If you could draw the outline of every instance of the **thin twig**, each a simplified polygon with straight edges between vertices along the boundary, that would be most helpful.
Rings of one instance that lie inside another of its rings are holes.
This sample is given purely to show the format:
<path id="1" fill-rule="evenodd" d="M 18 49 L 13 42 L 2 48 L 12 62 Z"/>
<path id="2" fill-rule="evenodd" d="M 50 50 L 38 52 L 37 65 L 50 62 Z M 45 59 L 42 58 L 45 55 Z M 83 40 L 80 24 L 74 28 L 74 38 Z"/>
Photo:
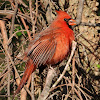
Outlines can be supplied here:
<path id="1" fill-rule="evenodd" d="M 55 92 L 48 97 L 47 100 L 51 100 L 49 99 L 51 98 L 55 95 L 59 93 L 61 93 L 61 91 L 57 91 Z"/>
<path id="2" fill-rule="evenodd" d="M 74 96 L 74 92 L 75 80 L 75 56 L 74 54 L 72 65 L 72 90 Z"/>
<path id="3" fill-rule="evenodd" d="M 67 96 L 66 94 L 64 100 L 67 100 L 72 91 L 72 88 L 68 94 L 67 92 Z"/>
<path id="4" fill-rule="evenodd" d="M 18 4 L 16 0 L 15 1 L 15 5 L 16 3 L 15 8 L 12 19 L 12 23 L 11 27 L 10 36 L 12 35 L 14 27 L 15 17 L 17 12 L 18 6 Z"/>
<path id="5" fill-rule="evenodd" d="M 31 85 L 31 90 L 32 96 L 32 100 L 35 100 L 34 93 L 34 73 L 35 75 L 34 71 L 32 74 Z"/>
<path id="6" fill-rule="evenodd" d="M 0 10 L 0 15 L 9 15 L 7 14 L 13 15 L 14 13 L 14 11 L 10 10 Z"/>
<path id="7" fill-rule="evenodd" d="M 15 35 L 16 37 L 16 33 L 21 32 L 27 31 L 25 30 L 19 30 L 17 31 L 13 34 L 11 36 L 8 41 L 8 46 L 10 44 L 11 40 Z"/>
<path id="8" fill-rule="evenodd" d="M 17 0 L 20 5 L 22 4 L 25 8 L 29 7 L 21 0 Z"/>
<path id="9" fill-rule="evenodd" d="M 31 15 L 33 15 L 32 12 L 32 0 L 29 1 L 30 14 L 31 21 L 32 25 L 32 32 L 35 33 L 35 27 L 34 16 Z"/>
<path id="10" fill-rule="evenodd" d="M 68 86 L 72 87 L 72 83 L 67 83 L 69 84 L 62 84 L 50 89 L 50 92 L 60 87 L 67 86 Z"/>
<path id="11" fill-rule="evenodd" d="M 6 55 L 7 59 L 6 57 L 7 61 L 8 67 L 7 65 L 8 69 L 8 83 L 7 88 L 8 100 L 10 100 L 10 67 L 8 55 L 7 57 Z"/>
<path id="12" fill-rule="evenodd" d="M 75 83 L 75 87 L 79 89 L 85 97 L 86 99 L 87 100 L 88 100 L 87 97 L 91 99 L 91 96 L 90 96 L 86 93 L 76 84 Z"/>
<path id="13" fill-rule="evenodd" d="M 8 72 L 8 70 L 6 73 L 7 68 L 7 66 L 0 75 L 0 78 L 4 77 Z"/>
<path id="14" fill-rule="evenodd" d="M 5 73 L 2 79 L 0 81 L 0 86 L 4 85 L 2 84 L 5 83 L 5 80 L 8 76 L 9 72 L 8 70 L 6 74 Z M 8 68 L 8 67 L 7 66 L 7 68 Z"/>
<path id="15" fill-rule="evenodd" d="M 6 81 L 1 88 L 0 86 L 0 91 L 5 88 L 8 83 Z M 10 80 L 10 84 L 11 83 L 15 80 L 11 79 L 13 80 Z"/>
<path id="16" fill-rule="evenodd" d="M 74 90 L 80 99 L 81 100 L 83 100 L 81 95 L 79 91 L 78 92 L 76 88 L 74 88 Z"/>

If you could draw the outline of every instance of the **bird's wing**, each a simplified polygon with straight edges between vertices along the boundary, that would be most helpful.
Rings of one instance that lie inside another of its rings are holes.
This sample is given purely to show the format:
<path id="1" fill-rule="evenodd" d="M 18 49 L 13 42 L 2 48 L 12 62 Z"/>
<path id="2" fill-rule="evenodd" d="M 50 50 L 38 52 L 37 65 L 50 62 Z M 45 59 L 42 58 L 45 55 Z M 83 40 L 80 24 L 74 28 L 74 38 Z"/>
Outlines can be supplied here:
<path id="1" fill-rule="evenodd" d="M 45 64 L 46 62 L 51 60 L 55 52 L 57 43 L 56 41 L 56 37 L 60 35 L 61 31 L 58 31 L 59 28 L 47 28 L 47 29 L 39 33 L 39 35 L 34 38 L 33 41 L 32 40 L 26 52 L 26 56 L 30 59 L 32 59 L 34 64 L 38 66 L 39 65 L 40 67 L 41 64 Z"/>
<path id="2" fill-rule="evenodd" d="M 31 46 L 40 38 L 44 36 L 50 35 L 57 36 L 54 34 L 59 34 L 59 31 L 57 31 L 63 27 L 54 27 L 56 28 L 52 27 L 47 27 L 47 28 L 39 33 L 36 34 L 33 39 L 30 43 L 29 45 Z"/>
<path id="3" fill-rule="evenodd" d="M 39 66 L 42 64 L 44 64 L 48 61 L 51 60 L 51 59 L 53 56 L 55 52 L 57 43 L 54 41 L 53 37 L 49 39 L 48 38 L 46 39 L 45 37 L 45 40 L 43 36 L 43 40 L 41 37 L 40 40 L 36 41 L 33 46 L 32 46 L 27 54 L 27 56 L 33 60 L 34 65 Z"/>

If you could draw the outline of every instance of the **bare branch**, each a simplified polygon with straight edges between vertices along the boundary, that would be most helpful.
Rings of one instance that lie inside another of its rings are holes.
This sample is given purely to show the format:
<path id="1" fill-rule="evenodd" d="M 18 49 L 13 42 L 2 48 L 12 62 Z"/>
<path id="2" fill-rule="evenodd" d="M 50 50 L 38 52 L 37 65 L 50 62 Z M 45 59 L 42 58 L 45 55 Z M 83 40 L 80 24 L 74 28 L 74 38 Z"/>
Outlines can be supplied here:
<path id="1" fill-rule="evenodd" d="M 100 26 L 100 23 L 93 24 L 91 23 L 80 23 L 80 25 L 85 26 L 92 26 L 93 27 Z"/>
<path id="2" fill-rule="evenodd" d="M 74 54 L 72 65 L 72 91 L 74 95 L 74 91 L 75 81 L 75 56 Z"/>
<path id="3" fill-rule="evenodd" d="M 84 3 L 84 0 L 79 0 L 78 9 L 77 14 L 76 23 L 79 24 L 81 23 L 82 15 Z"/>
<path id="4" fill-rule="evenodd" d="M 23 87 L 21 91 L 21 96 L 20 100 L 26 100 L 27 98 L 27 93 L 25 89 Z M 28 89 L 30 85 L 31 81 L 31 76 L 30 76 L 27 83 L 25 87 L 26 88 Z M 32 97 L 32 94 L 29 93 L 31 97 Z M 32 100 L 33 100 L 33 99 L 32 98 Z"/>
<path id="5" fill-rule="evenodd" d="M 54 79 L 55 74 L 55 70 L 52 68 L 50 68 L 47 75 L 45 85 L 43 90 L 41 94 L 38 99 L 39 100 L 46 100 L 46 99 L 49 94 L 50 87 L 52 82 L 53 77 Z"/>
<path id="6" fill-rule="evenodd" d="M 32 74 L 31 83 L 31 90 L 32 96 L 32 100 L 35 100 L 34 93 L 34 73 L 35 75 L 34 71 Z"/>

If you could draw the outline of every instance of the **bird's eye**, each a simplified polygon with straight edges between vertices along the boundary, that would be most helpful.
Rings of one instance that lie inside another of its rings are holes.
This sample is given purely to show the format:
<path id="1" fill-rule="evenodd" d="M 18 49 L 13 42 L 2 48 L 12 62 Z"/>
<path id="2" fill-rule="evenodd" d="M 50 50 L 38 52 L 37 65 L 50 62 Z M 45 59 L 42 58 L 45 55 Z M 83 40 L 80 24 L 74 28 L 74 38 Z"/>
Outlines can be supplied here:
<path id="1" fill-rule="evenodd" d="M 64 21 L 68 22 L 68 19 L 64 18 Z"/>
<path id="2" fill-rule="evenodd" d="M 64 18 L 64 21 L 69 22 L 67 21 L 71 20 L 71 18 L 67 19 L 68 18 Z"/>

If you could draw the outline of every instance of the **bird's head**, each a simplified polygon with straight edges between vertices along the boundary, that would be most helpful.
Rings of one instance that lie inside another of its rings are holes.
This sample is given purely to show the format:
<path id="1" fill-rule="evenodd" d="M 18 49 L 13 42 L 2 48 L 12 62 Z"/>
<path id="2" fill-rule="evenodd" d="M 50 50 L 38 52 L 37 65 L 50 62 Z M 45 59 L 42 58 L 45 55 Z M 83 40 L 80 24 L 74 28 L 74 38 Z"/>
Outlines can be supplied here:
<path id="1" fill-rule="evenodd" d="M 76 21 L 69 16 L 71 15 L 69 15 L 65 12 L 61 10 L 56 10 L 58 17 L 58 18 L 64 22 L 68 23 L 67 24 L 71 26 L 76 25 Z"/>

